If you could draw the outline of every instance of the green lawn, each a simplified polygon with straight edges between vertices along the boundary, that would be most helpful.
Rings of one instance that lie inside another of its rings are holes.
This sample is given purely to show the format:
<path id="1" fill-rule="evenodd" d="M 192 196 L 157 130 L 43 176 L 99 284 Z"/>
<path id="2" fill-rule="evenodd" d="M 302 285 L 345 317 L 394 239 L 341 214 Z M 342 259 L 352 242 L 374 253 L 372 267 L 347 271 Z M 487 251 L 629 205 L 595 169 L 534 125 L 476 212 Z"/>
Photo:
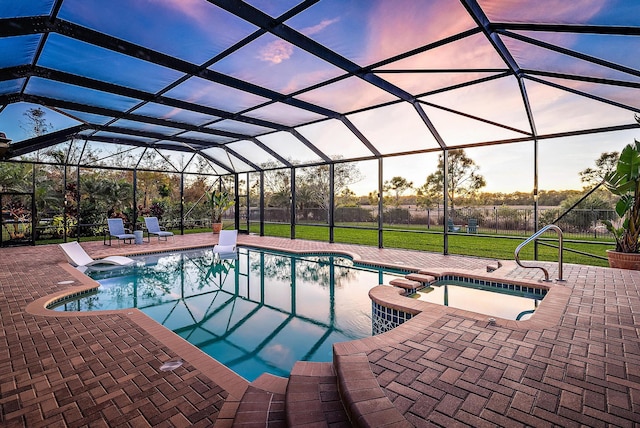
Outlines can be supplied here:
<path id="1" fill-rule="evenodd" d="M 500 259 L 513 260 L 516 247 L 527 237 L 507 237 L 470 235 L 463 233 L 449 234 L 449 253 Z M 433 227 L 429 233 L 423 233 L 386 230 L 383 233 L 384 248 L 397 248 L 421 250 L 442 253 L 444 236 Z M 571 263 L 602 266 L 608 266 L 608 261 L 570 252 L 569 249 L 600 256 L 606 258 L 606 250 L 615 247 L 612 241 L 580 239 L 584 242 L 566 242 L 571 238 L 569 234 L 564 236 L 564 246 L 563 259 L 565 263 Z M 337 227 L 334 231 L 334 242 L 368 245 L 373 246 L 378 246 L 378 230 L 349 229 Z M 296 225 L 296 238 L 323 241 L 329 241 L 329 231 L 327 227 Z M 290 231 L 289 224 L 265 224 L 265 235 L 269 236 L 290 237 Z M 538 259 L 546 261 L 558 261 L 558 249 L 543 245 L 538 245 Z M 534 245 L 531 243 L 522 249 L 520 256 L 521 260 L 534 260 Z M 552 234 L 548 234 L 549 244 L 557 246 L 557 241 Z M 258 233 L 259 229 L 257 225 L 251 228 L 251 233 Z"/>
<path id="2" fill-rule="evenodd" d="M 449 234 L 449 253 L 498 259 L 513 260 L 515 248 L 527 237 L 507 237 L 471 235 L 464 233 Z M 443 248 L 443 238 L 442 229 L 432 228 L 427 232 L 424 227 L 402 226 L 402 231 L 389 228 L 383 232 L 384 248 L 402 248 L 441 253 Z M 570 252 L 572 250 L 598 255 L 606 258 L 606 250 L 615 247 L 612 241 L 579 239 L 582 242 L 566 242 L 572 238 L 570 234 L 565 235 L 563 259 L 565 263 L 571 263 L 601 266 L 608 266 L 608 261 Z M 334 242 L 378 246 L 378 230 L 371 230 L 335 227 L 334 232 Z M 295 238 L 329 242 L 329 227 L 323 227 L 304 225 L 297 225 Z M 286 224 L 265 224 L 265 235 L 290 238 L 290 226 Z M 558 250 L 545 245 L 538 245 L 538 260 L 558 261 Z M 533 260 L 533 244 L 531 243 L 520 252 L 521 260 Z M 199 229 L 185 229 L 185 233 L 210 232 L 209 228 Z M 102 236 L 96 237 L 83 237 L 81 241 L 102 240 Z M 554 235 L 549 234 L 549 244 L 558 245 Z M 250 232 L 259 234 L 259 225 L 252 225 Z M 63 242 L 59 240 L 38 241 L 38 244 Z M 179 234 L 177 228 L 174 233 Z"/>

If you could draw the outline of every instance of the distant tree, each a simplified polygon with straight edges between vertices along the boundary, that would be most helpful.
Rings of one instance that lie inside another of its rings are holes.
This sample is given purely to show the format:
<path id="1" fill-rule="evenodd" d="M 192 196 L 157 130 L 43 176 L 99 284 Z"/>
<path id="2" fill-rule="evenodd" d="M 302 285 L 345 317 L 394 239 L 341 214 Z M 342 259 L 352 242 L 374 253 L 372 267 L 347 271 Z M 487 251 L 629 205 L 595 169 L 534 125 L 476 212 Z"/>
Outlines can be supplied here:
<path id="1" fill-rule="evenodd" d="M 367 197 L 369 205 L 377 205 L 378 203 L 378 192 L 376 191 L 372 191 L 368 193 Z"/>
<path id="2" fill-rule="evenodd" d="M 336 206 L 351 207 L 358 206 L 360 202 L 359 198 L 356 195 L 349 187 L 345 187 L 340 193 L 336 195 Z"/>
<path id="3" fill-rule="evenodd" d="M 31 180 L 32 172 L 31 165 L 24 163 L 3 163 L 0 169 L 0 191 L 29 192 L 32 186 Z"/>
<path id="4" fill-rule="evenodd" d="M 454 210 L 456 201 L 458 197 L 470 197 L 475 195 L 480 189 L 486 185 L 484 177 L 479 174 L 479 168 L 472 159 L 468 157 L 463 149 L 456 149 L 448 152 L 447 180 L 448 194 L 451 210 Z M 442 194 L 444 186 L 444 155 L 439 154 L 437 170 L 428 176 L 425 183 L 421 188 L 424 194 L 436 196 Z"/>
<path id="5" fill-rule="evenodd" d="M 400 176 L 393 176 L 390 180 L 386 180 L 383 185 L 383 191 L 388 194 L 384 197 L 385 202 L 390 202 L 393 206 L 398 207 L 400 206 L 400 199 L 403 193 L 413 187 L 413 183 L 404 178 Z"/>
<path id="6" fill-rule="evenodd" d="M 427 209 L 433 207 L 435 199 L 433 194 L 431 194 L 425 189 L 425 185 L 424 185 L 416 189 L 416 205 L 420 208 Z"/>
<path id="7" fill-rule="evenodd" d="M 595 168 L 588 167 L 579 173 L 582 184 L 583 183 L 588 187 L 592 187 L 600 183 L 604 180 L 605 175 L 614 170 L 619 158 L 619 153 L 614 151 L 615 152 L 603 152 L 595 162 Z"/>
<path id="8" fill-rule="evenodd" d="M 310 201 L 315 207 L 322 208 L 328 211 L 330 207 L 329 204 L 329 194 L 330 190 L 329 185 L 329 173 L 330 169 L 329 165 L 322 165 L 316 167 L 304 169 L 297 182 L 303 183 L 308 186 Z M 348 186 L 362 180 L 362 175 L 356 163 L 343 162 L 334 164 L 334 194 L 339 195 L 343 193 Z"/>
<path id="9" fill-rule="evenodd" d="M 289 169 L 267 169 L 276 166 L 275 162 L 269 162 L 262 165 L 262 167 L 266 169 L 263 174 L 264 180 L 265 205 L 269 207 L 288 207 L 290 202 L 291 192 L 291 186 L 290 182 L 291 178 Z"/>
<path id="10" fill-rule="evenodd" d="M 35 108 L 30 108 L 23 113 L 24 121 L 19 122 L 20 127 L 31 137 L 35 137 L 43 135 L 50 131 L 53 127 L 52 123 L 47 122 L 46 115 L 46 111 L 45 111 L 39 107 Z"/>

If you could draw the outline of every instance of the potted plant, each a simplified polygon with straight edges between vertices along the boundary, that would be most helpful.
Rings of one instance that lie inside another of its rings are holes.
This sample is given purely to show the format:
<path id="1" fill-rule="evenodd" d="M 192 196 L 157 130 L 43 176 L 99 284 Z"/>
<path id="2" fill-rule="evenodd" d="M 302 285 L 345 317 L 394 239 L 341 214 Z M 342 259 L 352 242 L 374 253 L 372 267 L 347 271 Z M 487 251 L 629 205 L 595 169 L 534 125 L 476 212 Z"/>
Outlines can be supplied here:
<path id="1" fill-rule="evenodd" d="M 212 223 L 213 233 L 219 233 L 222 228 L 222 216 L 230 207 L 234 205 L 234 202 L 231 198 L 230 194 L 225 190 L 217 190 L 212 193 L 210 199 L 210 203 L 212 211 Z"/>
<path id="2" fill-rule="evenodd" d="M 605 176 L 604 185 L 608 190 L 619 197 L 614 210 L 621 219 L 620 227 L 615 226 L 609 219 L 603 221 L 608 231 L 612 233 L 616 241 L 616 249 L 607 251 L 610 266 L 619 268 L 640 270 L 640 246 L 639 242 L 640 234 L 640 141 L 635 140 L 634 144 L 628 144 L 622 151 L 615 169 Z M 636 121 L 640 122 L 640 117 L 636 117 Z"/>

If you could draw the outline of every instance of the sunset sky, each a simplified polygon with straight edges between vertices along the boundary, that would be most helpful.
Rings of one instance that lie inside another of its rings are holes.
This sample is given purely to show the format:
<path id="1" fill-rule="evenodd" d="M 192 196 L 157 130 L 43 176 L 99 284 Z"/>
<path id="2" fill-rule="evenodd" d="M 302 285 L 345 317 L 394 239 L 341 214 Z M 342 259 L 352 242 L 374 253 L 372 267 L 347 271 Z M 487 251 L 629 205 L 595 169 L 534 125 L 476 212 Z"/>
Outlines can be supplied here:
<path id="1" fill-rule="evenodd" d="M 54 131 L 84 123 L 128 129 L 124 136 L 148 143 L 163 142 L 134 135 L 138 131 L 228 145 L 230 153 L 216 147 L 203 152 L 242 173 L 253 169 L 232 153 L 237 153 L 257 165 L 277 159 L 251 141 L 253 137 L 282 157 L 303 163 L 317 161 L 319 156 L 288 131 L 275 131 L 261 123 L 291 127 L 330 158 L 362 158 L 373 154 L 344 123 L 336 119 L 323 120 L 327 111 L 342 115 L 383 155 L 438 149 L 440 145 L 410 101 L 398 99 L 398 93 L 414 97 L 446 146 L 454 147 L 532 137 L 521 88 L 502 57 L 459 0 L 419 1 L 322 0 L 284 21 L 285 32 L 258 32 L 258 25 L 204 0 L 64 0 L 55 19 L 87 28 L 206 69 L 214 73 L 218 82 L 144 59 L 144 55 L 128 55 L 56 32 L 0 37 L 0 69 L 33 65 L 176 100 L 263 121 L 251 124 L 170 105 L 37 76 L 0 80 L 0 130 L 16 143 L 30 137 L 22 128 L 25 110 L 39 106 L 28 101 L 29 96 L 91 106 L 85 112 L 67 107 L 43 107 Z M 603 151 L 617 151 L 640 136 L 638 129 L 548 139 L 544 136 L 601 128 L 634 124 L 634 113 L 640 112 L 640 64 L 638 35 L 600 34 L 595 30 L 554 32 L 546 29 L 509 29 L 493 36 L 506 48 L 521 74 L 539 141 L 539 189 L 581 189 L 578 172 L 592 165 Z M 640 7 L 635 0 L 544 0 L 477 0 L 489 22 L 640 27 Z M 532 191 L 533 185 L 533 143 L 529 141 L 465 149 L 487 180 L 486 192 Z M 437 165 L 437 152 L 385 158 L 385 178 L 400 175 L 420 186 Z M 53 0 L 0 2 L 0 19 L 51 14 Z M 255 0 L 246 2 L 275 19 L 297 5 L 298 1 Z M 180 123 L 247 135 L 247 140 L 184 129 Z M 358 193 L 368 193 L 376 180 L 368 162 L 361 166 L 368 179 L 351 187 Z M 108 110 L 167 120 L 165 126 L 99 112 Z M 2 104 L 1 100 L 22 92 L 25 101 Z M 225 76 L 250 85 L 242 88 L 225 85 Z M 115 136 L 114 131 L 87 131 L 82 135 Z M 268 94 L 283 97 L 274 103 Z"/>

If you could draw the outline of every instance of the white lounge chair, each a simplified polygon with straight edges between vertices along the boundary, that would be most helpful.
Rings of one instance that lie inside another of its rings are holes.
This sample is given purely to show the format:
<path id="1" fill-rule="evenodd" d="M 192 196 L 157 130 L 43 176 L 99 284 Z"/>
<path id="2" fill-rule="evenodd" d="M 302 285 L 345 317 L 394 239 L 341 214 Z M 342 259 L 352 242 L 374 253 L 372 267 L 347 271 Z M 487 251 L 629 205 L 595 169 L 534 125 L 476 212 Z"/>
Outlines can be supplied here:
<path id="1" fill-rule="evenodd" d="M 218 244 L 213 247 L 213 252 L 221 258 L 232 258 L 237 256 L 236 247 L 238 230 L 221 230 L 219 235 L 219 239 Z"/>
<path id="2" fill-rule="evenodd" d="M 166 241 L 170 235 L 172 238 L 174 235 L 172 232 L 166 231 L 161 228 L 158 221 L 157 217 L 144 217 L 145 223 L 147 229 L 148 235 L 154 235 L 158 236 L 158 240 L 163 237 Z"/>
<path id="3" fill-rule="evenodd" d="M 121 239 L 126 243 L 129 241 L 128 243 L 132 243 L 135 238 L 135 235 L 131 233 L 127 233 L 128 229 L 125 230 L 123 220 L 120 218 L 111 218 L 107 220 L 108 224 L 108 236 L 109 245 L 111 245 L 111 238 L 114 237 L 118 239 L 118 243 Z M 106 231 L 102 242 L 106 245 Z"/>
<path id="4" fill-rule="evenodd" d="M 135 260 L 122 256 L 109 256 L 102 259 L 94 259 L 90 257 L 78 242 L 73 241 L 71 242 L 59 244 L 63 251 L 69 263 L 74 266 L 80 268 L 89 268 L 97 270 L 102 270 L 120 266 L 127 266 L 132 264 Z"/>

